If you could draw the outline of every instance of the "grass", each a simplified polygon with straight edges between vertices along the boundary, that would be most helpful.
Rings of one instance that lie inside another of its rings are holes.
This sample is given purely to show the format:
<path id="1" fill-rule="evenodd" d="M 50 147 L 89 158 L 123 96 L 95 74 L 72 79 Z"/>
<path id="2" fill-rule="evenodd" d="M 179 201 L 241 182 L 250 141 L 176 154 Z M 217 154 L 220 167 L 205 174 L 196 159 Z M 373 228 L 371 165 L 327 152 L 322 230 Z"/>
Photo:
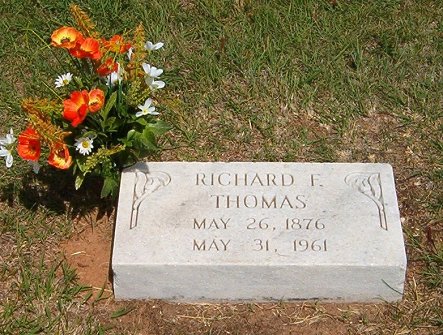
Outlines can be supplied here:
<path id="1" fill-rule="evenodd" d="M 350 334 L 437 334 L 442 325 L 443 213 L 443 128 L 442 73 L 443 55 L 442 24 L 443 8 L 438 0 L 317 1 L 183 0 L 169 1 L 89 0 L 81 3 L 107 37 L 131 29 L 139 22 L 143 22 L 150 40 L 167 43 L 154 62 L 165 69 L 170 112 L 164 116 L 175 128 L 163 140 L 164 152 L 153 159 L 196 160 L 390 162 L 395 170 L 400 209 L 403 219 L 409 263 L 406 294 L 403 302 L 386 306 L 383 311 L 366 313 L 365 308 L 331 312 L 316 306 L 308 316 L 305 309 L 288 305 L 276 305 L 268 309 L 289 327 L 330 320 L 344 324 Z M 66 333 L 71 334 L 133 333 L 137 327 L 125 330 L 114 321 L 145 310 L 141 305 L 123 305 L 114 310 L 92 303 L 86 288 L 79 285 L 58 252 L 60 242 L 75 232 L 76 220 L 95 206 L 106 212 L 112 203 L 101 204 L 90 191 L 71 196 L 64 188 L 62 175 L 45 168 L 39 176 L 32 175 L 27 164 L 16 158 L 13 169 L 0 168 L 0 233 L 0 334 Z M 68 11 L 69 1 L 0 0 L 0 106 L 1 134 L 11 127 L 17 132 L 26 126 L 19 102 L 26 96 L 48 97 L 56 75 L 65 71 L 45 43 L 53 30 L 72 21 Z M 178 322 L 163 304 L 164 314 L 160 319 L 149 314 L 144 316 L 158 325 L 151 333 L 216 334 L 237 331 L 233 324 L 242 324 L 243 333 L 277 333 L 275 321 L 258 306 L 241 307 L 223 306 L 184 308 Z M 255 320 L 253 315 L 262 315 L 265 323 Z"/>

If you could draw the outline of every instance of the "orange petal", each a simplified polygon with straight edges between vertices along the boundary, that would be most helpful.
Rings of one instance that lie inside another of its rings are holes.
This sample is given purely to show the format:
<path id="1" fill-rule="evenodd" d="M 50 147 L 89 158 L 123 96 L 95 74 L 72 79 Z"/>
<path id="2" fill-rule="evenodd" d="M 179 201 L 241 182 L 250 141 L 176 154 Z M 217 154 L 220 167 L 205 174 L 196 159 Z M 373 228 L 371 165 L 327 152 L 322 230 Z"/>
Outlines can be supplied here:
<path id="1" fill-rule="evenodd" d="M 104 92 L 100 89 L 94 89 L 90 91 L 89 96 L 89 111 L 93 113 L 98 111 L 103 107 L 105 98 L 104 96 Z"/>
<path id="2" fill-rule="evenodd" d="M 50 154 L 48 158 L 48 164 L 60 169 L 67 169 L 71 166 L 72 162 L 72 157 L 69 152 L 68 148 L 66 144 L 58 143 L 51 148 Z"/>
<path id="3" fill-rule="evenodd" d="M 81 43 L 77 43 L 75 47 L 69 51 L 72 55 L 78 58 L 88 58 L 96 60 L 101 58 L 100 45 L 99 41 L 93 38 L 85 38 Z"/>
<path id="4" fill-rule="evenodd" d="M 60 28 L 53 32 L 51 36 L 51 45 L 58 47 L 62 47 L 68 49 L 75 48 L 77 43 L 81 43 L 83 39 L 83 35 L 78 31 L 74 28 L 65 26 Z"/>
<path id="5" fill-rule="evenodd" d="M 41 153 L 41 149 L 40 138 L 37 132 L 33 128 L 29 127 L 18 136 L 18 141 L 17 150 L 20 157 L 26 160 L 38 161 Z"/>
<path id="6" fill-rule="evenodd" d="M 109 58 L 97 68 L 97 73 L 101 76 L 106 76 L 113 72 L 116 72 L 118 69 L 118 64 L 111 58 Z"/>
<path id="7" fill-rule="evenodd" d="M 63 116 L 66 120 L 70 121 L 72 126 L 76 127 L 83 122 L 87 115 L 89 98 L 87 90 L 80 91 L 76 91 L 72 92 L 69 99 L 63 100 L 64 107 Z"/>

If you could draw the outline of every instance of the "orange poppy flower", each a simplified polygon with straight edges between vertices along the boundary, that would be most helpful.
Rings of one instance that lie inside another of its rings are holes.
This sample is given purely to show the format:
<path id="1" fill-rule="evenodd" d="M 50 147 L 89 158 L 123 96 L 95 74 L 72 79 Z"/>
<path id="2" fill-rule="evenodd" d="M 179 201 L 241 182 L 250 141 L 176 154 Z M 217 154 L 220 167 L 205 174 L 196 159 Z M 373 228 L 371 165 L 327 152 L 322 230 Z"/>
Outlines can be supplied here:
<path id="1" fill-rule="evenodd" d="M 76 44 L 76 47 L 69 50 L 71 54 L 75 57 L 80 58 L 89 58 L 94 60 L 101 59 L 100 45 L 99 41 L 93 38 L 85 38 L 85 39 L 81 41 L 82 42 Z"/>
<path id="2" fill-rule="evenodd" d="M 41 151 L 40 137 L 36 131 L 32 127 L 28 127 L 26 130 L 21 133 L 18 137 L 18 142 L 17 149 L 19 156 L 25 160 L 37 161 L 39 159 Z"/>
<path id="3" fill-rule="evenodd" d="M 71 166 L 72 162 L 72 158 L 70 154 L 67 146 L 63 143 L 56 143 L 51 149 L 48 159 L 48 164 L 49 164 L 59 169 L 67 169 Z"/>
<path id="4" fill-rule="evenodd" d="M 121 35 L 114 35 L 109 41 L 103 40 L 104 47 L 109 51 L 116 53 L 124 53 L 128 51 L 131 47 L 131 44 L 124 41 Z"/>
<path id="5" fill-rule="evenodd" d="M 81 43 L 84 39 L 82 34 L 74 28 L 64 26 L 56 30 L 55 30 L 51 36 L 51 45 L 68 49 L 72 49 L 76 47 L 77 43 Z"/>
<path id="6" fill-rule="evenodd" d="M 104 92 L 100 89 L 94 89 L 89 92 L 89 104 L 88 102 L 89 110 L 92 114 L 93 113 L 98 111 L 103 107 L 105 98 L 104 96 Z"/>
<path id="7" fill-rule="evenodd" d="M 105 94 L 101 89 L 97 88 L 92 90 L 89 93 L 89 111 L 92 113 L 98 112 L 103 106 L 105 102 Z"/>
<path id="8" fill-rule="evenodd" d="M 86 117 L 88 112 L 89 96 L 87 90 L 77 91 L 72 92 L 69 99 L 63 100 L 64 107 L 63 116 L 66 120 L 70 121 L 72 126 L 76 127 L 83 122 Z"/>
<path id="9" fill-rule="evenodd" d="M 118 69 L 118 64 L 111 58 L 109 58 L 97 68 L 97 73 L 101 76 L 106 76 L 113 72 L 116 72 Z"/>

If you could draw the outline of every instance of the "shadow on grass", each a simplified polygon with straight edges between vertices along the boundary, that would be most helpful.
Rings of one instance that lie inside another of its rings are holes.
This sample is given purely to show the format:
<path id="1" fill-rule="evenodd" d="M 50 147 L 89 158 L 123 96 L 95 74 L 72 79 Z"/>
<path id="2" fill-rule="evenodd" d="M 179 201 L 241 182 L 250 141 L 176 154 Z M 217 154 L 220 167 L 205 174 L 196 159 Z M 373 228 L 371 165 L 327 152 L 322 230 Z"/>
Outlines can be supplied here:
<path id="1" fill-rule="evenodd" d="M 105 215 L 110 215 L 116 202 L 116 198 L 100 198 L 100 193 L 102 186 L 102 181 L 98 178 L 93 177 L 86 179 L 80 190 L 75 190 L 74 183 L 74 178 L 69 172 L 56 170 L 49 167 L 42 167 L 39 174 L 35 174 L 31 171 L 24 174 L 21 179 L 0 186 L 0 200 L 6 203 L 11 207 L 19 205 L 33 211 L 42 208 L 59 215 L 70 215 L 72 218 L 85 215 L 93 209 L 98 209 L 98 220 Z"/>

